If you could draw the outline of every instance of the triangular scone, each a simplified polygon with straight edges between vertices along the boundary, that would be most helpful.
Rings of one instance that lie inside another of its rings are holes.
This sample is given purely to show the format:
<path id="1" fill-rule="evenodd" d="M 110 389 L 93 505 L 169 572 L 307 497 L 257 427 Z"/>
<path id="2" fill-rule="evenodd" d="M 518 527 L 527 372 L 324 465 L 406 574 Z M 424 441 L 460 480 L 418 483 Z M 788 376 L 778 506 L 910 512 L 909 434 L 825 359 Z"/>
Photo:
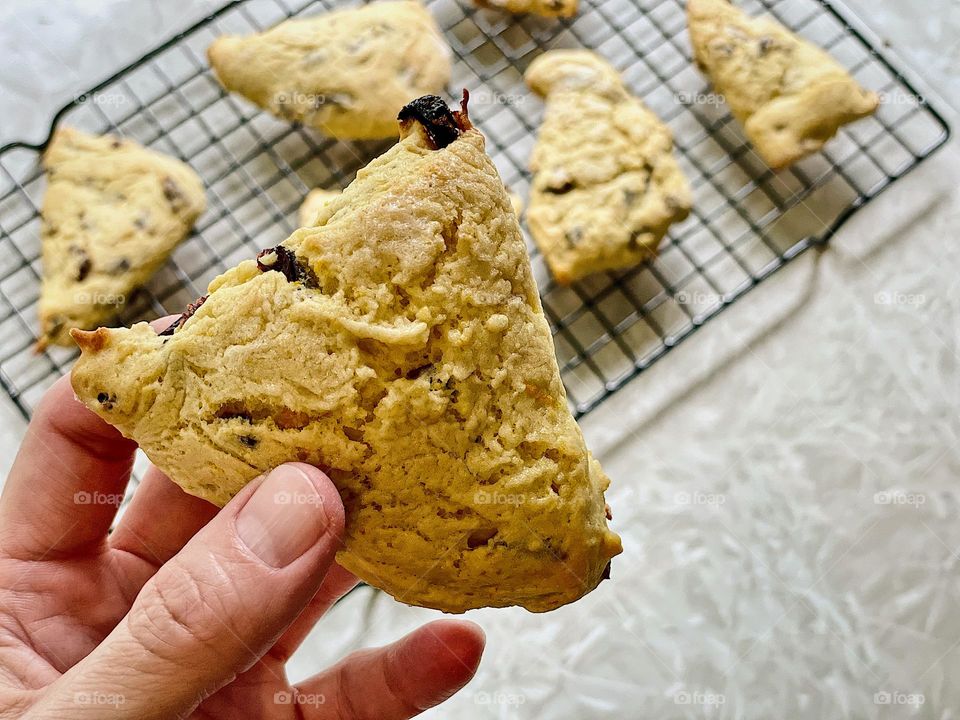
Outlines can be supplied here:
<path id="1" fill-rule="evenodd" d="M 41 238 L 43 275 L 39 304 L 40 350 L 49 343 L 72 345 L 70 328 L 92 329 L 112 318 L 120 310 L 133 291 L 148 280 L 189 232 L 205 206 L 203 183 L 190 167 L 177 160 L 118 137 L 89 135 L 63 126 L 58 129 L 42 157 L 48 183 L 42 206 Z"/>
<path id="2" fill-rule="evenodd" d="M 726 0 L 688 0 L 687 9 L 690 36 L 697 63 L 710 79 L 717 93 L 724 97 L 760 157 L 773 169 L 783 168 L 820 149 L 843 125 L 872 114 L 878 106 L 879 96 L 863 89 L 841 65 L 820 48 L 794 34 L 773 19 L 752 18 Z"/>
<path id="3" fill-rule="evenodd" d="M 546 113 L 529 166 L 534 174 L 526 217 L 532 235 L 558 283 L 567 284 L 594 272 L 631 266 L 653 256 L 670 225 L 687 217 L 692 203 L 690 187 L 673 155 L 672 132 L 638 99 L 629 93 L 615 69 L 595 53 L 585 50 L 556 50 L 543 53 L 529 67 L 524 78 L 532 89 L 545 97 Z"/>
<path id="4" fill-rule="evenodd" d="M 309 125 L 331 136 L 344 139 L 370 139 L 396 137 L 396 115 L 404 105 L 418 96 L 443 90 L 451 74 L 450 51 L 433 18 L 418 0 L 392 0 L 283 22 L 266 32 L 250 36 L 218 38 L 208 49 L 208 60 L 225 88 L 238 93 L 281 118 Z"/>
<path id="5" fill-rule="evenodd" d="M 304 199 L 299 209 L 298 213 L 299 225 L 305 227 L 313 224 L 321 208 L 329 202 L 340 195 L 340 190 L 329 190 L 318 188 L 310 191 Z"/>
<path id="6" fill-rule="evenodd" d="M 571 17 L 577 14 L 579 0 L 475 0 L 476 4 L 480 6 L 516 14 L 533 14 L 548 17 Z"/>
<path id="7" fill-rule="evenodd" d="M 157 466 L 189 492 L 222 505 L 253 477 L 285 461 L 298 460 L 325 468 L 345 501 L 347 530 L 340 564 L 404 602 L 457 612 L 476 607 L 517 605 L 543 612 L 582 597 L 604 577 L 610 558 L 621 551 L 619 538 L 608 529 L 603 495 L 609 481 L 591 455 L 567 406 L 552 343 L 517 222 L 500 177 L 464 113 L 451 113 L 441 99 L 427 96 L 403 108 L 401 141 L 358 173 L 355 182 L 322 208 L 314 224 L 214 280 L 206 301 L 194 305 L 167 333 L 156 334 L 148 325 L 74 333 L 83 352 L 72 373 L 73 389 L 92 410 L 135 440 Z"/>

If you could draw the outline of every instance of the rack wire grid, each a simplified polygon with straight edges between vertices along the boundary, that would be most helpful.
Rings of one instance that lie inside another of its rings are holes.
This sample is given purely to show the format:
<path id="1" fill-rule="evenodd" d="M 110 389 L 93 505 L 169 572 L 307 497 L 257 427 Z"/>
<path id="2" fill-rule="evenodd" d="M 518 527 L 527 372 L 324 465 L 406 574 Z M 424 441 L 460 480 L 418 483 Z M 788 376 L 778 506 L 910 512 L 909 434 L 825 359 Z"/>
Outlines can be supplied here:
<path id="1" fill-rule="evenodd" d="M 768 12 L 798 33 L 830 51 L 864 86 L 880 92 L 883 101 L 876 115 L 846 128 L 823 151 L 782 172 L 772 173 L 752 151 L 741 130 L 692 63 L 682 0 L 582 0 L 578 17 L 561 21 L 478 10 L 467 0 L 427 0 L 455 56 L 450 98 L 466 86 L 472 93 L 471 118 L 487 137 L 489 150 L 508 187 L 524 195 L 530 183 L 526 165 L 543 107 L 526 89 L 521 74 L 534 57 L 548 48 L 584 46 L 598 51 L 622 71 L 630 88 L 673 128 L 679 160 L 694 189 L 695 207 L 689 219 L 673 227 L 655 260 L 625 271 L 599 274 L 567 288 L 554 284 L 533 246 L 531 256 L 573 412 L 583 416 L 741 296 L 805 250 L 828 239 L 851 216 L 947 141 L 950 131 L 945 121 L 894 65 L 827 0 L 745 0 L 741 5 L 752 14 Z M 296 209 L 309 189 L 341 187 L 388 144 L 340 142 L 278 119 L 223 91 L 205 61 L 205 49 L 217 35 L 257 32 L 290 17 L 351 5 L 333 0 L 237 0 L 195 24 L 59 110 L 50 128 L 61 122 L 92 132 L 116 132 L 188 162 L 205 181 L 209 208 L 163 269 L 129 303 L 123 323 L 179 312 L 202 292 L 212 277 L 263 248 L 277 244 L 296 228 Z M 27 418 L 46 388 L 70 367 L 76 351 L 55 347 L 36 355 L 40 206 L 44 183 L 38 157 L 45 144 L 12 143 L 0 149 L 0 384 Z"/>

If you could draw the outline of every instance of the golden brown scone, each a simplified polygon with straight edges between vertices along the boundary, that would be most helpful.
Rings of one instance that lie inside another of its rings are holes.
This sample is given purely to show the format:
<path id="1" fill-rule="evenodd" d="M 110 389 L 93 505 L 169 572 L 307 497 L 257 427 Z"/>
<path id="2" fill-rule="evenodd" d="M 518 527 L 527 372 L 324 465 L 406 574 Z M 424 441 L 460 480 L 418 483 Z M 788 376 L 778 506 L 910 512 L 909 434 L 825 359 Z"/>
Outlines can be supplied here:
<path id="1" fill-rule="evenodd" d="M 863 89 L 840 64 L 818 47 L 800 38 L 772 19 L 750 17 L 727 0 L 687 0 L 689 32 L 696 60 L 719 94 L 723 95 L 759 156 L 773 169 L 783 168 L 820 149 L 843 125 L 872 114 L 878 106 L 879 96 Z"/>
<path id="2" fill-rule="evenodd" d="M 531 233 L 557 282 L 565 285 L 596 271 L 629 267 L 653 256 L 670 225 L 687 217 L 692 203 L 690 187 L 674 156 L 671 131 L 642 102 L 629 93 L 616 70 L 596 54 L 587 50 L 554 50 L 543 53 L 529 67 L 524 78 L 534 91 L 545 97 L 546 112 L 530 162 L 533 178 L 526 218 Z"/>
<path id="3" fill-rule="evenodd" d="M 518 194 L 508 190 L 508 198 L 515 214 L 518 218 L 522 215 L 524 208 L 524 203 L 522 197 Z"/>
<path id="4" fill-rule="evenodd" d="M 396 137 L 396 115 L 406 102 L 422 95 L 442 91 L 450 76 L 450 51 L 431 15 L 418 0 L 391 0 L 283 22 L 264 33 L 243 37 L 220 37 L 208 49 L 209 62 L 225 88 L 240 94 L 279 117 L 312 126 L 333 137 L 345 139 L 370 139 Z"/>
<path id="5" fill-rule="evenodd" d="M 57 130 L 42 158 L 48 182 L 43 202 L 41 234 L 43 276 L 39 303 L 40 337 L 38 350 L 50 343 L 72 345 L 69 330 L 94 328 L 115 316 L 135 289 L 148 280 L 189 232 L 206 205 L 202 180 L 186 164 L 119 137 L 90 135 L 63 126 Z"/>
<path id="6" fill-rule="evenodd" d="M 548 17 L 571 17 L 577 14 L 579 0 L 475 0 L 476 4 L 482 7 L 504 11 L 516 14 L 533 14 Z"/>
<path id="7" fill-rule="evenodd" d="M 519 605 L 544 612 L 580 598 L 604 577 L 611 557 L 621 552 L 620 539 L 607 528 L 603 493 L 610 482 L 589 452 L 567 405 L 551 339 L 518 226 L 502 182 L 465 113 L 452 114 L 440 98 L 426 96 L 403 108 L 401 142 L 360 171 L 351 185 L 321 209 L 315 223 L 212 281 L 206 301 L 191 307 L 169 332 L 158 335 L 147 325 L 74 334 L 83 351 L 71 377 L 80 400 L 140 446 L 154 463 L 187 491 L 222 505 L 257 475 L 285 461 L 301 460 L 324 468 L 340 490 L 346 507 L 346 546 L 337 559 L 345 567 L 403 602 L 456 612 L 478 607 Z"/>
<path id="8" fill-rule="evenodd" d="M 340 190 L 329 190 L 318 188 L 310 191 L 304 199 L 299 209 L 298 216 L 300 226 L 304 227 L 312 225 L 321 208 L 329 202 L 340 195 Z"/>

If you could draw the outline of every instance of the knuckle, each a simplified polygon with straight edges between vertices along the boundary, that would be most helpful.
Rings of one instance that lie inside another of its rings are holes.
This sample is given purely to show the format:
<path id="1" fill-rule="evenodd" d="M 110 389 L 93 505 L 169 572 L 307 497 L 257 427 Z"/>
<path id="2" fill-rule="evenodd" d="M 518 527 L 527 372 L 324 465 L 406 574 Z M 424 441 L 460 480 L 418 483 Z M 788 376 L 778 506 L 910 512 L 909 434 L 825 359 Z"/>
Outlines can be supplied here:
<path id="1" fill-rule="evenodd" d="M 398 668 L 391 666 L 393 661 L 389 649 L 361 649 L 351 654 L 336 666 L 333 680 L 336 696 L 337 717 L 347 720 L 377 720 L 386 714 L 392 717 L 412 717 L 423 711 L 414 701 L 398 680 L 397 672 Z M 371 688 L 376 688 L 377 692 L 371 694 Z"/>
<path id="2" fill-rule="evenodd" d="M 202 576 L 174 559 L 144 587 L 129 616 L 130 631 L 139 644 L 151 654 L 169 660 L 182 661 L 186 650 L 212 643 L 227 631 L 232 631 L 229 625 L 230 614 L 224 611 L 225 596 L 234 592 L 224 572 L 215 572 Z"/>
<path id="3" fill-rule="evenodd" d="M 347 663 L 343 662 L 338 665 L 336 669 L 335 682 L 338 717 L 348 720 L 361 720 L 367 716 L 361 713 L 354 700 L 355 696 L 354 693 L 356 689 L 351 680 L 352 674 Z"/>

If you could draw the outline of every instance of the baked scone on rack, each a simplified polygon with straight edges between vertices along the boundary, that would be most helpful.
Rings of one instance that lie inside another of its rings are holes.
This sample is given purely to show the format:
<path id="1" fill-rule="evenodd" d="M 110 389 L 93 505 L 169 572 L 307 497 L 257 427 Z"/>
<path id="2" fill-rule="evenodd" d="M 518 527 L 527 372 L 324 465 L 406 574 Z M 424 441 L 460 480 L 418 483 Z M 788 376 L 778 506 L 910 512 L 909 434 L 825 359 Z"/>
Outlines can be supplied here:
<path id="1" fill-rule="evenodd" d="M 781 169 L 822 148 L 842 126 L 872 114 L 879 105 L 879 96 L 862 88 L 843 66 L 822 49 L 793 33 L 772 18 L 751 17 L 727 0 L 687 0 L 689 32 L 696 62 L 711 81 L 716 92 L 723 96 L 759 156 L 773 169 Z"/>
<path id="2" fill-rule="evenodd" d="M 159 335 L 148 325 L 73 333 L 83 352 L 71 374 L 75 392 L 95 413 L 137 442 L 154 463 L 185 490 L 222 506 L 252 478 L 283 462 L 298 460 L 324 468 L 340 491 L 346 507 L 346 536 L 340 564 L 405 603 L 458 612 L 477 607 L 517 605 L 543 612 L 580 598 L 608 575 L 610 559 L 621 551 L 620 539 L 608 529 L 604 493 L 610 482 L 588 450 L 568 407 L 553 347 L 519 227 L 502 181 L 464 110 L 452 113 L 438 96 L 410 102 L 401 112 L 401 141 L 358 173 L 354 182 L 320 210 L 313 224 L 213 280 L 208 294 Z"/>
<path id="3" fill-rule="evenodd" d="M 443 90 L 451 74 L 450 50 L 434 20 L 419 0 L 386 0 L 355 8 L 342 9 L 304 18 L 289 19 L 262 33 L 242 37 L 220 36 L 206 51 L 214 73 L 227 90 L 238 93 L 282 119 L 309 125 L 332 137 L 344 139 L 374 139 L 396 137 L 396 115 L 410 99 Z"/>
<path id="4" fill-rule="evenodd" d="M 317 188 L 310 191 L 303 200 L 298 211 L 298 220 L 301 227 L 312 225 L 322 207 L 332 200 L 339 196 L 340 190 L 330 190 Z"/>
<path id="5" fill-rule="evenodd" d="M 533 176 L 526 218 L 530 232 L 557 282 L 566 285 L 594 272 L 629 267 L 654 256 L 670 225 L 687 218 L 692 204 L 691 189 L 674 155 L 671 130 L 637 98 L 630 94 L 616 70 L 604 59 L 589 50 L 554 50 L 543 53 L 532 62 L 525 73 L 526 83 L 546 100 L 545 116 L 529 163 Z"/>
<path id="6" fill-rule="evenodd" d="M 204 184 L 191 168 L 178 160 L 146 148 L 130 140 L 110 135 L 95 136 L 67 127 L 58 128 L 42 157 L 48 183 L 41 209 L 42 282 L 39 303 L 40 334 L 38 351 L 50 344 L 73 345 L 69 333 L 72 328 L 91 329 L 111 319 L 122 309 L 130 295 L 153 275 L 186 236 L 205 207 Z"/>
<path id="7" fill-rule="evenodd" d="M 508 198 L 516 216 L 519 218 L 524 213 L 524 202 L 522 197 L 518 193 L 508 190 Z"/>
<path id="8" fill-rule="evenodd" d="M 579 0 L 474 0 L 478 6 L 494 9 L 516 14 L 532 14 L 547 17 L 572 17 L 577 15 Z"/>

